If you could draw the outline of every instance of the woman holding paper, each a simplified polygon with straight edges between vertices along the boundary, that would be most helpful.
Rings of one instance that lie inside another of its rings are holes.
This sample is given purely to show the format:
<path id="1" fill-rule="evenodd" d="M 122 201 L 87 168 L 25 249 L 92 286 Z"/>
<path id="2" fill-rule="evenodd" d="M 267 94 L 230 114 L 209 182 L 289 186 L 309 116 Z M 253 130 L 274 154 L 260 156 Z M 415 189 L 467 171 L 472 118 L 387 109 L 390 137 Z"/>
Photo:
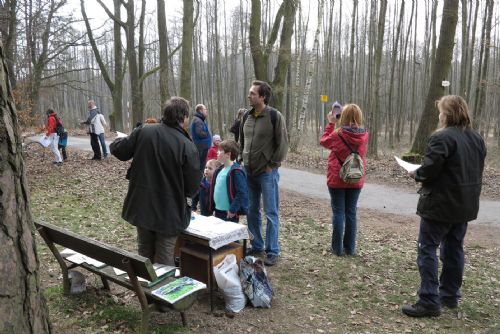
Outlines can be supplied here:
<path id="1" fill-rule="evenodd" d="M 340 176 L 340 171 L 343 163 L 351 152 L 351 148 L 357 151 L 366 165 L 365 156 L 367 149 L 368 137 L 368 133 L 364 127 L 362 127 L 363 117 L 361 109 L 355 104 L 349 104 L 343 107 L 339 120 L 331 110 L 327 115 L 329 123 L 326 127 L 319 144 L 331 151 L 328 159 L 327 182 L 331 199 L 331 205 L 333 213 L 332 224 L 333 228 L 331 244 L 331 250 L 333 254 L 340 256 L 345 254 L 350 255 L 354 255 L 356 246 L 357 222 L 356 216 L 358 199 L 362 188 L 364 184 L 364 174 L 357 183 L 345 183 Z M 339 128 L 335 129 L 335 125 L 338 120 L 339 124 Z"/>
<path id="2" fill-rule="evenodd" d="M 477 218 L 486 150 L 485 144 L 481 136 L 472 127 L 467 104 L 461 96 L 449 95 L 441 98 L 438 103 L 440 128 L 431 135 L 425 153 L 422 166 L 409 175 L 422 184 L 416 213 L 421 217 L 417 261 L 421 278 L 418 301 L 412 305 L 404 305 L 401 310 L 406 315 L 414 317 L 439 316 L 443 305 L 452 308 L 458 307 L 464 267 L 463 241 L 467 230 L 468 222 Z M 436 252 L 440 245 L 442 271 L 438 280 L 438 260 Z"/>

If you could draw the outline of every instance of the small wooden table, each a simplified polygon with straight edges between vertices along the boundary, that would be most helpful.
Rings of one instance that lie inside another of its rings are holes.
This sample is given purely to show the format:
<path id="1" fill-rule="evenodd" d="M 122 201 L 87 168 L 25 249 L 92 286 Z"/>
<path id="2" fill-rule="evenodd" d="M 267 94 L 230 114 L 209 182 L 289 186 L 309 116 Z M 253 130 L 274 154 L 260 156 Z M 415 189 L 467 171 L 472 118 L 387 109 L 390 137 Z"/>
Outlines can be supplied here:
<path id="1" fill-rule="evenodd" d="M 246 240 L 249 239 L 249 232 L 245 225 L 224 221 L 213 216 L 209 217 L 193 214 L 191 222 L 187 229 L 179 235 L 177 243 L 178 247 L 178 254 L 180 258 L 181 275 L 192 277 L 206 284 L 209 289 L 211 311 L 213 311 L 213 291 L 216 284 L 213 273 L 213 268 L 222 261 L 227 254 L 235 254 L 238 260 L 245 256 L 246 248 Z M 242 244 L 235 242 L 243 240 Z"/>

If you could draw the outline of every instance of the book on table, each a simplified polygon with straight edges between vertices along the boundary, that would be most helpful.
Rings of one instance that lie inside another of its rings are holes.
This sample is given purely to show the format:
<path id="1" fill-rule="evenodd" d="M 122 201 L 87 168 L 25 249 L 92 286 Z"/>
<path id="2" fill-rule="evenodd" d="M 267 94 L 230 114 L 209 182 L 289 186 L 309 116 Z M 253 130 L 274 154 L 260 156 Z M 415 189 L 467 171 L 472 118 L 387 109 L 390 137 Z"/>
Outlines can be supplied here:
<path id="1" fill-rule="evenodd" d="M 154 295 L 172 304 L 199 290 L 205 289 L 207 285 L 203 283 L 189 277 L 181 277 L 151 292 Z"/>

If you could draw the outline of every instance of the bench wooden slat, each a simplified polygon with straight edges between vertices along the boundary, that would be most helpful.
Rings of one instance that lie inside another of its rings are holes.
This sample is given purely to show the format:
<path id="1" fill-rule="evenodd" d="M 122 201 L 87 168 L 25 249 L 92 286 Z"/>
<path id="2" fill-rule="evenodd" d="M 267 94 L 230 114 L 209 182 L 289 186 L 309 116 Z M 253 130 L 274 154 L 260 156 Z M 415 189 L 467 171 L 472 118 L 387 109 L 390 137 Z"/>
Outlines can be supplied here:
<path id="1" fill-rule="evenodd" d="M 111 246 L 98 241 L 77 234 L 48 223 L 42 222 L 35 222 L 36 229 L 42 229 L 49 239 L 54 243 L 73 250 L 77 252 L 93 258 L 106 264 L 128 272 L 128 268 L 122 259 L 128 259 L 136 275 L 153 282 L 157 277 L 150 260 L 148 258 L 120 249 Z"/>

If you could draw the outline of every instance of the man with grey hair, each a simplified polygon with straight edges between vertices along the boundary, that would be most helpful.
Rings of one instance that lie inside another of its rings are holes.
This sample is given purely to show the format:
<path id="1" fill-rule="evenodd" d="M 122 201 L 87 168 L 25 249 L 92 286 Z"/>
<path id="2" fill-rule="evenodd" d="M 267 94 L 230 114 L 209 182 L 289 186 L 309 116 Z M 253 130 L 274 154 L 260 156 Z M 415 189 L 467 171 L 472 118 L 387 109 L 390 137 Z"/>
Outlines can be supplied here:
<path id="1" fill-rule="evenodd" d="M 164 107 L 162 123 L 146 124 L 135 129 L 128 137 L 116 139 L 110 146 L 111 154 L 124 162 L 133 158 L 127 177 L 129 184 L 128 192 L 123 205 L 122 218 L 137 227 L 138 239 L 138 251 L 140 255 L 147 257 L 154 263 L 161 263 L 174 266 L 174 250 L 177 236 L 189 225 L 191 214 L 186 198 L 194 195 L 198 189 L 202 175 L 199 169 L 198 152 L 185 129 L 187 125 L 189 114 L 189 102 L 181 97 L 172 97 Z"/>
<path id="2" fill-rule="evenodd" d="M 208 125 L 206 119 L 208 115 L 208 110 L 206 106 L 202 104 L 198 104 L 195 109 L 195 113 L 190 126 L 190 130 L 192 137 L 193 141 L 197 148 L 199 153 L 200 166 L 199 168 L 202 173 L 205 167 L 206 160 L 209 148 L 212 146 L 212 137 L 211 133 L 208 128 Z"/>
<path id="3" fill-rule="evenodd" d="M 99 109 L 98 109 L 94 100 L 88 100 L 88 109 L 89 113 L 86 121 L 80 123 L 88 125 L 88 131 L 87 131 L 90 136 L 90 141 L 92 149 L 94 154 L 91 160 L 101 160 L 101 151 L 98 140 L 100 138 L 96 132 L 94 124 L 93 124 L 96 117 L 99 113 Z"/>

